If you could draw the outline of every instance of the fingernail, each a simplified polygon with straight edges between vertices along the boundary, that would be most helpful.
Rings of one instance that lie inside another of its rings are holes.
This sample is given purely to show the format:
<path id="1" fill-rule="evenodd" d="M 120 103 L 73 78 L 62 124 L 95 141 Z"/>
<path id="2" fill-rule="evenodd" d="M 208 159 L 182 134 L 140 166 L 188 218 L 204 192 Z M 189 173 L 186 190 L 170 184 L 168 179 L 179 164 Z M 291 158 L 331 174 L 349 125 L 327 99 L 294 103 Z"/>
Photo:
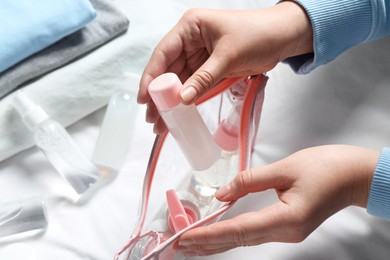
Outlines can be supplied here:
<path id="1" fill-rule="evenodd" d="M 231 187 L 230 184 L 228 184 L 222 187 L 218 190 L 216 191 L 215 196 L 221 199 L 226 198 L 224 197 L 228 196 L 231 191 Z"/>
<path id="2" fill-rule="evenodd" d="M 197 96 L 197 92 L 195 88 L 192 86 L 185 86 L 181 91 L 181 96 L 184 102 L 185 101 L 187 103 L 191 103 Z"/>

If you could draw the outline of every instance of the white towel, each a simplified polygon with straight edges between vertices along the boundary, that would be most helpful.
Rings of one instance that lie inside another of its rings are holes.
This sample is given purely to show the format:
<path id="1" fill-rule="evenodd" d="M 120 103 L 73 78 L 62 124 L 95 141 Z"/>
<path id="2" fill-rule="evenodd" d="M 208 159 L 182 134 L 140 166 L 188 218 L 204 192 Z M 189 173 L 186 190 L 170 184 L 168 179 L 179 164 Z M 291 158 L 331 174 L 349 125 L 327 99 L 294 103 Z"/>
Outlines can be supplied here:
<path id="1" fill-rule="evenodd" d="M 177 21 L 185 9 L 183 5 L 172 2 L 164 3 L 148 0 L 141 3 L 125 0 L 117 1 L 122 11 L 127 14 L 132 23 L 128 31 L 119 37 L 96 50 L 89 55 L 47 75 L 21 88 L 54 119 L 66 126 L 68 126 L 100 108 L 106 105 L 110 96 L 116 88 L 120 86 L 123 73 L 129 71 L 141 74 L 144 67 L 149 58 L 154 47 L 161 38 Z M 14 92 L 0 100 L 0 161 L 34 145 L 33 137 L 21 120 L 19 115 L 13 109 L 11 103 L 14 97 Z"/>

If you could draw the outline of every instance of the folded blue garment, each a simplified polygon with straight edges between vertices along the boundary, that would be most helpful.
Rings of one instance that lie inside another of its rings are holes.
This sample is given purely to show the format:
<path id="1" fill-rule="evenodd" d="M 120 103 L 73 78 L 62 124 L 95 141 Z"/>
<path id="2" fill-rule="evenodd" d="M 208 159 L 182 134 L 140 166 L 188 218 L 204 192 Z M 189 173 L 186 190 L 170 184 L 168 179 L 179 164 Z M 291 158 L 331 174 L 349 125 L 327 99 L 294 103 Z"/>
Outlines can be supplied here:
<path id="1" fill-rule="evenodd" d="M 1 72 L 34 53 L 43 49 L 62 38 L 80 29 L 95 18 L 96 13 L 89 0 L 41 0 L 37 1 L 29 0 L 0 0 L 0 72 Z"/>
<path id="2" fill-rule="evenodd" d="M 81 29 L 65 37 L 44 49 L 28 57 L 2 72 L 0 72 L 0 100 L 6 95 L 14 90 L 22 84 L 41 76 L 87 54 L 90 51 L 102 45 L 127 30 L 129 23 L 127 16 L 121 12 L 115 1 L 111 0 L 89 0 L 97 12 L 96 18 L 91 22 Z"/>

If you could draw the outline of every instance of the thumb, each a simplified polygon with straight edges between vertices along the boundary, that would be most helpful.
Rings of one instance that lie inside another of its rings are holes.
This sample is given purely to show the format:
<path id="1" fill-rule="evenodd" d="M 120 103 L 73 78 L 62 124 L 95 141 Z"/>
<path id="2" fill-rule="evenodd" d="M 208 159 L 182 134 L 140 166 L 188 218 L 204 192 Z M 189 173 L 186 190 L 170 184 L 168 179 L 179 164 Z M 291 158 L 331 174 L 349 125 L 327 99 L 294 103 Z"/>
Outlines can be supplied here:
<path id="1" fill-rule="evenodd" d="M 188 78 L 186 82 L 184 83 L 180 93 L 183 104 L 188 104 L 192 103 L 196 100 L 211 88 L 225 76 L 228 72 L 228 65 L 229 63 L 226 58 L 220 55 L 215 55 L 214 51 L 202 66 L 198 68 L 192 76 Z"/>
<path id="2" fill-rule="evenodd" d="M 236 200 L 250 193 L 264 191 L 268 189 L 278 189 L 282 187 L 286 188 L 291 185 L 292 181 L 280 168 L 278 163 L 274 163 L 266 166 L 250 169 L 240 172 L 230 183 L 222 187 L 215 193 L 215 197 L 219 200 L 224 201 L 229 201 Z"/>

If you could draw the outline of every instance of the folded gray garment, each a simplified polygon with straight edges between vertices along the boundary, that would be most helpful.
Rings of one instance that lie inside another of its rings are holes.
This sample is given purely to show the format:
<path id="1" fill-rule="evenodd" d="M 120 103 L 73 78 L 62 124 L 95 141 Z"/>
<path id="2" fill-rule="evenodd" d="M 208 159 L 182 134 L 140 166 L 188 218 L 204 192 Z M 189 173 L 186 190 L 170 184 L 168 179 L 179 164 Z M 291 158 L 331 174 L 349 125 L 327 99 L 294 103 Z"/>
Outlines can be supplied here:
<path id="1" fill-rule="evenodd" d="M 84 28 L 64 38 L 45 49 L 33 55 L 0 74 L 0 99 L 28 81 L 45 74 L 68 63 L 73 60 L 80 57 L 90 51 L 107 42 L 127 30 L 129 22 L 126 16 L 119 11 L 113 0 L 90 0 L 97 13 L 97 17 Z"/>

